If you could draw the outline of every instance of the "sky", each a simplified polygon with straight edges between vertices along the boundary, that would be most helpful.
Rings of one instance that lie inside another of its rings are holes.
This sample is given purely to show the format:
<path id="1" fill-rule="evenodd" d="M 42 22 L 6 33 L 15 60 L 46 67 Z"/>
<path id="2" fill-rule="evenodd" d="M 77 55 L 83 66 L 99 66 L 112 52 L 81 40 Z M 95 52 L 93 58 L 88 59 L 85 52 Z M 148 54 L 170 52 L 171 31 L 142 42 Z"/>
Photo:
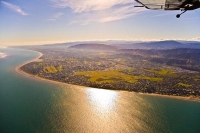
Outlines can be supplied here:
<path id="1" fill-rule="evenodd" d="M 182 11 L 148 10 L 141 7 L 135 7 L 133 6 L 140 5 L 133 0 L 4 0 L 0 2 L 0 46 L 30 45 L 37 44 L 43 44 L 58 43 L 80 41 L 113 40 L 135 40 L 139 41 L 160 40 L 200 40 L 200 9 L 193 11 L 189 11 L 184 14 L 178 20 L 175 16 Z"/>

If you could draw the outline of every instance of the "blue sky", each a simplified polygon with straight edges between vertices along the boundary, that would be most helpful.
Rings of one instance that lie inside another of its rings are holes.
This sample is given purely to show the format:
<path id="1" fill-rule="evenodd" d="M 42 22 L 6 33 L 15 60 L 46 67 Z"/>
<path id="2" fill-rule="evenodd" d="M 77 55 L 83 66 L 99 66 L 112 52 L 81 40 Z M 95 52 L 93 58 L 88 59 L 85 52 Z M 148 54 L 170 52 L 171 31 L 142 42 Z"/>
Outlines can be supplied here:
<path id="1" fill-rule="evenodd" d="M 134 5 L 139 5 L 133 0 L 30 0 L 32 1 L 24 0 L 5 0 L 0 2 L 0 46 L 17 45 L 42 44 L 62 42 L 80 41 L 103 40 L 158 40 L 163 39 L 196 40 L 200 40 L 200 10 L 190 11 L 185 14 L 178 19 L 174 16 L 182 11 L 162 11 L 148 10 L 144 8 L 135 8 Z"/>

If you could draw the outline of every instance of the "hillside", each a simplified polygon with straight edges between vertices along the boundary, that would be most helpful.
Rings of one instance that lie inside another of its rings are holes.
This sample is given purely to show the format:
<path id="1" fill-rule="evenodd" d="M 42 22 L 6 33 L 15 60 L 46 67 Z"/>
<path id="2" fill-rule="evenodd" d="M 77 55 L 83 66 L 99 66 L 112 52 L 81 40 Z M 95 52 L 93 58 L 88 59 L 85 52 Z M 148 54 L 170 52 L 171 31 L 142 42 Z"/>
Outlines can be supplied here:
<path id="1" fill-rule="evenodd" d="M 182 43 L 177 41 L 169 40 L 167 41 L 163 41 L 147 42 L 136 43 L 128 44 L 118 44 L 117 46 L 121 49 L 168 49 L 183 48 L 195 48 L 200 49 L 200 44 L 199 42 L 193 43 L 195 42 L 188 43 L 190 42 L 186 43 Z"/>
<path id="2" fill-rule="evenodd" d="M 183 48 L 179 48 L 177 49 L 173 49 L 159 50 L 151 49 L 147 50 L 143 49 L 122 49 L 117 51 L 121 52 L 128 57 L 128 56 L 133 55 L 137 55 L 143 57 L 147 60 L 151 62 L 157 63 L 165 65 L 174 66 L 182 68 L 189 70 L 198 71 L 200 71 L 200 53 L 200 49 L 193 49 Z"/>
<path id="3" fill-rule="evenodd" d="M 78 49 L 81 50 L 79 49 L 86 50 L 97 50 L 110 51 L 117 50 L 117 47 L 109 45 L 101 44 L 76 44 L 78 45 L 70 46 L 69 49 Z"/>

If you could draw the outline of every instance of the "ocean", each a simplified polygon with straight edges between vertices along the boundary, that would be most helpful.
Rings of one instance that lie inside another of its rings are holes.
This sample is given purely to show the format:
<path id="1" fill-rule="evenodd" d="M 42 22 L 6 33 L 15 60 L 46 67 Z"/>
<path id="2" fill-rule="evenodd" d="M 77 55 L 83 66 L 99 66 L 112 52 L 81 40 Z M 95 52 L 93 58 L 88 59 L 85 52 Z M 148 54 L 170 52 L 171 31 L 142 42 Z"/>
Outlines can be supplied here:
<path id="1" fill-rule="evenodd" d="M 189 101 L 164 97 L 139 94 L 133 92 L 115 91 L 93 88 L 64 84 L 60 84 L 43 80 L 37 79 L 33 77 L 28 77 L 20 73 L 15 70 L 16 67 L 39 56 L 39 53 L 31 51 L 11 48 L 0 49 L 0 53 L 7 55 L 5 58 L 0 58 L 0 133 L 80 133 L 99 133 L 119 133 L 177 133 L 200 133 L 200 102 Z"/>

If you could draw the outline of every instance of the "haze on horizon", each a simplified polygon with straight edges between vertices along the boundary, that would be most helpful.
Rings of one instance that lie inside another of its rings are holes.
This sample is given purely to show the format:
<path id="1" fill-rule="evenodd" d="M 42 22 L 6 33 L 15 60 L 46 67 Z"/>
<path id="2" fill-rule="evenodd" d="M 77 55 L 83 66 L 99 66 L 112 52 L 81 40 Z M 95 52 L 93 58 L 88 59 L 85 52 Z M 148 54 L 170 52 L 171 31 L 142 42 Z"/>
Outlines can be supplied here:
<path id="1" fill-rule="evenodd" d="M 183 15 L 180 19 L 176 19 L 175 15 L 181 11 L 161 11 L 147 10 L 144 8 L 134 8 L 134 5 L 139 5 L 133 0 L 75 0 L 36 0 L 32 1 L 22 0 L 5 0 L 0 2 L 0 20 L 1 18 L 0 27 L 1 30 L 0 35 L 0 46 L 21 45 L 56 43 L 63 42 L 80 41 L 103 40 L 158 40 L 162 39 L 181 40 L 193 40 L 200 41 L 200 10 L 190 11 Z"/>

